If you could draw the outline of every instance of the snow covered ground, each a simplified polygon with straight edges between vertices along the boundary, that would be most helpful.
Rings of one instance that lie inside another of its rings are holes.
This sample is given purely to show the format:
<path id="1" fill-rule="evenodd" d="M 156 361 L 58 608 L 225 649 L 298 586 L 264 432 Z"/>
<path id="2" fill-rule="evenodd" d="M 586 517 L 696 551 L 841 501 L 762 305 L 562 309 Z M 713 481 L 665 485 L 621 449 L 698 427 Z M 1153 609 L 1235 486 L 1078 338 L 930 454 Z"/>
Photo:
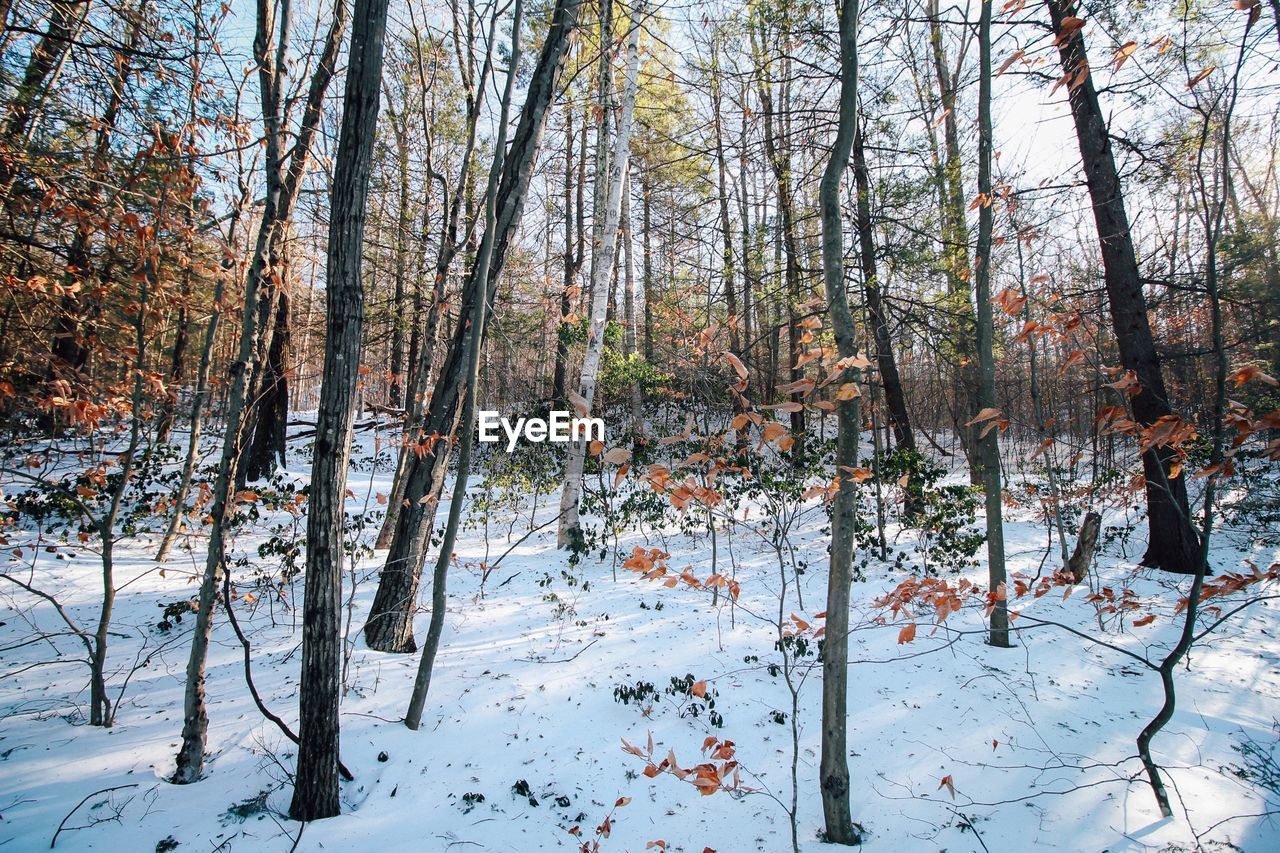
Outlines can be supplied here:
<path id="1" fill-rule="evenodd" d="M 641 851 L 659 839 L 671 850 L 789 850 L 793 759 L 798 779 L 797 831 L 802 850 L 822 850 L 818 771 L 821 666 L 812 655 L 799 664 L 798 754 L 792 750 L 792 706 L 775 647 L 781 580 L 776 552 L 745 523 L 716 537 L 720 570 L 734 557 L 742 595 L 734 608 L 684 584 L 672 590 L 593 556 L 571 571 L 551 525 L 530 536 L 482 580 L 481 560 L 493 560 L 530 528 L 527 503 L 508 540 L 512 509 L 493 510 L 489 523 L 464 529 L 449 582 L 449 616 L 421 731 L 401 725 L 418 657 L 369 652 L 358 638 L 381 564 L 378 554 L 357 564 L 341 754 L 357 779 L 344 785 L 344 814 L 304 828 L 286 819 L 294 748 L 255 708 L 245 685 L 242 648 L 223 617 L 217 621 L 209 666 L 210 758 L 203 781 L 189 787 L 169 784 L 182 724 L 182 683 L 191 617 L 160 632 L 163 604 L 194 597 L 204 557 L 195 538 L 159 570 L 148 535 L 121 544 L 110 662 L 113 694 L 137 662 L 111 730 L 86 725 L 87 673 L 80 644 L 63 632 L 51 606 L 8 584 L 0 593 L 0 851 L 56 849 L 86 850 L 574 850 L 611 817 L 601 849 Z M 1259 763 L 1277 743 L 1280 685 L 1277 602 L 1261 602 L 1202 642 L 1178 673 L 1179 707 L 1155 747 L 1173 789 L 1175 817 L 1162 821 L 1135 755 L 1134 737 L 1160 704 L 1159 678 L 1128 657 L 1051 627 L 1020 633 L 1012 650 L 988 648 L 977 634 L 933 634 L 926 616 L 913 643 L 899 646 L 900 623 L 878 625 L 872 601 L 905 575 L 873 559 L 854 595 L 849 708 L 853 812 L 872 851 L 1280 849 L 1280 793 L 1259 784 Z M 253 642 L 253 677 L 267 705 L 295 722 L 300 583 L 277 599 L 253 588 L 252 565 L 237 567 L 237 615 Z M 1059 591 L 1017 606 L 1154 659 L 1172 639 L 1176 579 L 1134 569 L 1142 544 L 1133 539 L 1124 559 L 1112 548 L 1101 555 L 1100 576 L 1117 589 L 1125 582 L 1162 614 L 1152 624 L 1103 635 L 1083 588 L 1064 601 Z M 27 550 L 5 568 L 53 594 L 81 624 L 96 619 L 101 582 L 95 554 Z M 651 734 L 659 758 L 671 750 L 684 767 L 706 760 L 700 750 L 707 737 L 733 741 L 746 792 L 705 795 L 668 774 L 645 777 L 645 761 L 622 750 L 622 738 L 644 749 Z M 812 622 L 825 603 L 826 516 L 815 498 L 790 535 L 796 558 L 811 567 L 787 593 L 782 612 Z M 672 568 L 710 574 L 711 544 L 707 537 L 627 533 L 617 545 L 665 548 Z M 1042 519 L 1013 514 L 1006 531 L 1010 569 L 1036 575 L 1047 548 Z M 350 511 L 376 510 L 391 474 L 360 465 L 351 473 Z M 234 552 L 277 572 L 281 557 L 256 553 L 270 525 L 290 521 L 279 512 L 238 533 Z M 1239 567 L 1244 556 L 1265 567 L 1280 556 L 1222 537 L 1214 553 L 1215 569 Z M 691 716 L 695 697 L 665 692 L 687 674 L 706 682 L 716 706 Z M 622 703 L 614 689 L 650 682 L 657 694 Z M 981 613 L 966 609 L 947 623 L 952 629 L 980 629 Z M 542 496 L 537 523 L 553 518 L 556 496 Z M 290 469 L 301 481 L 310 465 L 298 457 Z M 915 533 L 889 529 L 905 547 Z M 52 635 L 34 642 L 32 622 Z M 10 531 L 12 546 L 35 534 Z M 373 451 L 366 437 L 356 461 Z"/>

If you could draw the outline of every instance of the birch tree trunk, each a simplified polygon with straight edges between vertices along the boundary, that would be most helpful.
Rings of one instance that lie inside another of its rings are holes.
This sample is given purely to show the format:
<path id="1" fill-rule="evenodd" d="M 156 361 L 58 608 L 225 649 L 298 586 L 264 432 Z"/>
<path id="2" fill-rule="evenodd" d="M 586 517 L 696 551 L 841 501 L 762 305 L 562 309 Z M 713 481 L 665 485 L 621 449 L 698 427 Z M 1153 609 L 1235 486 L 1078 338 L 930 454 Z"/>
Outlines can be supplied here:
<path id="1" fill-rule="evenodd" d="M 632 13 L 627 52 L 626 78 L 615 146 L 610 161 L 604 217 L 592 264 L 592 304 L 586 352 L 579 384 L 578 414 L 585 417 L 590 415 L 594 399 L 598 372 L 604 345 L 605 323 L 609 299 L 609 281 L 613 271 L 624 181 L 628 167 L 630 136 L 638 83 L 639 55 L 639 35 L 644 14 L 644 0 L 639 0 Z M 570 445 L 560 506 L 561 514 L 557 539 L 557 546 L 564 549 L 576 537 L 580 537 L 579 503 L 587 443 L 580 440 Z"/>

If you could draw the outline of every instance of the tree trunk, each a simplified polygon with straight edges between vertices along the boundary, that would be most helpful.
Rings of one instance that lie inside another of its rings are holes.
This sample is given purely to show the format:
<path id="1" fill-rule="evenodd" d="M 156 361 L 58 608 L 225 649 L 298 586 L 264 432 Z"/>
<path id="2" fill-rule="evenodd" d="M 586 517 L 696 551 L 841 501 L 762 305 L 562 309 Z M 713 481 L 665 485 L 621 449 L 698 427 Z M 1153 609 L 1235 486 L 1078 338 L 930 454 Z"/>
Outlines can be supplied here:
<path id="1" fill-rule="evenodd" d="M 249 378 L 254 359 L 260 283 L 265 280 L 274 225 L 280 218 L 285 182 L 278 168 L 266 169 L 266 194 L 250 266 L 246 278 L 240 339 L 227 392 L 225 434 L 210 507 L 210 535 L 186 674 L 182 742 L 176 761 L 174 783 L 183 784 L 197 781 L 202 773 L 208 724 L 204 681 L 213 614 L 224 570 L 226 523 L 242 448 L 243 424 Z M 270 45 L 275 28 L 274 6 L 266 0 L 260 0 L 254 46 L 266 127 L 267 164 L 281 163 L 281 136 L 278 126 L 278 98 L 281 70 Z M 321 63 L 331 74 L 346 17 L 344 0 L 336 0 L 335 15 Z M 308 109 L 314 104 L 318 112 L 320 99 L 309 100 Z M 311 81 L 314 89 L 320 74 Z M 301 136 L 294 147 L 303 143 Z"/>
<path id="2" fill-rule="evenodd" d="M 300 716 L 297 773 L 289 817 L 306 822 L 339 814 L 339 714 L 341 662 L 341 605 L 346 483 L 362 345 L 364 298 L 361 268 L 367 197 L 378 111 L 388 0 L 357 0 L 332 189 L 326 280 L 327 332 L 308 507 L 305 593 L 299 698 Z"/>
<path id="3" fill-rule="evenodd" d="M 850 814 L 847 730 L 849 606 L 858 497 L 856 480 L 844 473 L 856 466 L 861 422 L 858 397 L 837 402 L 838 429 L 835 465 L 839 485 L 831 511 L 832 529 L 824 643 L 820 779 L 826 842 L 853 846 L 862 840 Z M 822 264 L 827 301 L 839 358 L 850 359 L 857 355 L 856 330 L 848 302 L 844 277 L 841 190 L 856 130 L 858 75 L 857 31 L 859 0 L 845 0 L 839 15 L 840 73 L 839 115 L 836 137 L 820 183 L 819 197 L 822 231 Z M 857 382 L 859 370 L 849 366 L 840 381 Z"/>
<path id="4" fill-rule="evenodd" d="M 638 43 L 644 12 L 644 0 L 639 0 L 632 12 L 625 83 L 615 147 L 610 159 L 605 208 L 593 259 L 592 306 L 586 351 L 579 383 L 579 415 L 589 417 L 595 396 L 597 375 L 603 352 L 610 280 L 613 270 L 625 177 L 629 159 L 630 136 L 638 81 L 639 55 Z M 565 470 L 565 480 L 561 498 L 561 514 L 556 546 L 565 548 L 581 535 L 578 514 L 580 494 L 587 447 L 585 439 L 571 444 Z"/>
<path id="5" fill-rule="evenodd" d="M 458 323 L 423 423 L 423 436 L 411 456 L 395 530 L 364 634 L 370 648 L 382 651 L 410 652 L 416 649 L 412 624 L 427 539 L 447 466 L 447 437 L 455 432 L 458 400 L 462 384 L 466 323 Z M 499 187 L 493 255 L 485 291 L 491 311 L 496 290 L 492 285 L 500 275 L 511 234 L 518 227 L 548 111 L 556 91 L 582 0 L 557 0 L 550 29 L 528 86 L 525 105 L 510 146 Z M 473 274 L 463 292 L 460 317 L 469 316 L 479 289 Z"/>
<path id="6" fill-rule="evenodd" d="M 406 717 L 406 726 L 416 731 L 419 727 L 443 628 L 446 605 L 445 588 L 448 567 L 451 562 L 469 475 L 480 359 L 488 310 L 489 274 L 496 242 L 497 192 L 505 151 L 506 131 L 520 54 L 520 32 L 523 16 L 523 0 L 515 0 L 509 66 L 498 122 L 497 140 L 485 195 L 485 231 L 473 274 L 478 290 L 470 318 L 463 321 L 470 327 L 466 338 L 466 389 L 462 412 L 459 459 L 448 519 L 433 575 L 432 610 L 426 645 L 417 673 Z"/>
<path id="7" fill-rule="evenodd" d="M 52 76 L 61 65 L 88 13 L 90 5 L 89 0 L 69 0 L 51 4 L 49 23 L 45 33 L 33 49 L 22 78 L 12 99 L 0 135 L 11 144 L 19 141 L 28 131 L 33 115 L 33 109 L 52 80 Z M 8 165 L 0 165 L 0 187 L 7 188 L 13 176 Z"/>
<path id="8" fill-rule="evenodd" d="M 261 378 L 258 384 L 252 434 L 245 459 L 244 480 L 253 481 L 268 477 L 278 467 L 284 465 L 286 450 L 289 388 L 287 362 L 291 337 L 290 296 L 282 284 L 273 288 L 274 304 L 272 314 L 265 319 L 271 327 L 264 359 L 259 369 Z"/>
<path id="9" fill-rule="evenodd" d="M 994 323 L 990 284 L 994 217 L 991 176 L 993 136 L 991 114 L 991 4 L 984 2 L 981 6 L 979 30 L 978 165 L 979 217 L 978 236 L 974 266 L 977 316 L 977 344 L 980 379 L 978 404 L 979 409 L 997 408 L 995 383 Z M 998 647 L 1009 647 L 1009 619 L 1004 588 L 1006 580 L 1002 508 L 1002 488 L 998 441 L 999 431 L 993 419 L 977 424 L 982 432 L 979 441 L 980 472 L 983 478 L 989 577 L 989 591 L 994 597 L 990 618 L 989 644 Z M 966 422 L 976 417 L 976 411 L 966 416 Z"/>
<path id="10" fill-rule="evenodd" d="M 620 222 L 624 277 L 624 355 L 629 361 L 628 370 L 635 370 L 639 365 L 629 363 L 637 357 L 636 316 L 636 286 L 634 268 L 631 215 L 631 180 L 628 175 L 625 185 Z M 630 384 L 629 393 L 630 412 L 632 421 L 633 442 L 638 446 L 643 442 L 644 431 L 642 390 L 639 383 L 633 380 Z"/>
<path id="11" fill-rule="evenodd" d="M 796 230 L 789 143 L 780 146 L 776 134 L 774 100 L 768 84 L 760 82 L 760 96 L 764 107 L 765 119 L 764 137 L 766 153 L 775 177 L 780 225 L 781 244 L 785 259 L 784 273 L 788 345 L 788 381 L 793 383 L 804 379 L 804 370 L 799 364 L 802 352 L 799 310 L 802 299 L 802 275 Z M 790 424 L 795 443 L 792 456 L 797 460 L 802 458 L 806 427 L 804 409 L 790 413 Z M 792 402 L 803 404 L 803 394 L 794 391 L 790 396 Z"/>
<path id="12" fill-rule="evenodd" d="M 654 363 L 653 330 L 654 316 L 653 308 L 656 297 L 654 286 L 651 234 L 652 229 L 651 188 L 643 180 L 641 184 L 642 204 L 642 283 L 644 295 L 644 356 L 647 363 Z"/>
<path id="13" fill-rule="evenodd" d="M 857 127 L 852 145 L 853 164 L 856 187 L 856 221 L 867 314 L 876 348 L 875 357 L 877 369 L 884 388 L 889 417 L 896 447 L 915 457 L 917 451 L 903 388 L 898 370 L 883 304 L 878 273 L 870 206 L 870 182 L 862 132 Z M 904 494 L 904 517 L 916 517 L 922 509 L 922 489 L 918 472 L 913 465 Z"/>
<path id="14" fill-rule="evenodd" d="M 174 496 L 173 512 L 155 558 L 156 562 L 165 562 L 185 516 L 185 507 L 199 454 L 199 445 L 203 424 L 204 408 L 209 396 L 209 383 L 213 351 L 221 318 L 221 302 L 225 287 L 225 280 L 232 264 L 229 260 L 224 260 L 221 273 L 215 285 L 212 312 L 205 331 L 205 338 L 198 370 L 196 390 L 191 403 L 191 411 L 187 449 L 178 489 Z M 239 211 L 237 207 L 233 220 L 238 219 Z"/>
<path id="15" fill-rule="evenodd" d="M 267 172 L 274 172 L 280 181 L 280 199 L 271 222 L 262 225 L 268 229 L 267 258 L 258 287 L 262 295 L 256 357 L 249 375 L 248 410 L 242 455 L 237 464 L 237 485 L 269 475 L 286 456 L 285 432 L 279 427 L 287 422 L 289 402 L 285 367 L 288 359 L 289 310 L 280 311 L 279 302 L 287 299 L 286 286 L 285 233 L 289 226 L 311 154 L 311 147 L 319 128 L 325 96 L 334 75 L 348 16 L 346 0 L 334 0 L 334 16 L 325 38 L 321 56 L 309 84 L 303 114 L 286 165 L 281 148 L 267 158 Z M 270 75 L 259 71 L 264 93 L 264 118 L 270 135 L 285 133 L 285 97 L 282 90 L 284 58 L 288 40 L 289 23 L 287 15 L 282 22 Z M 270 31 L 258 38 L 271 39 Z"/>
<path id="16" fill-rule="evenodd" d="M 1094 559 L 1101 522 L 1101 515 L 1094 511 L 1088 511 L 1082 522 L 1075 547 L 1066 566 L 1067 571 L 1071 574 L 1074 582 L 1078 584 L 1086 577 Z"/>
<path id="17" fill-rule="evenodd" d="M 743 336 L 737 302 L 733 248 L 734 239 L 729 210 L 729 195 L 722 114 L 721 76 L 716 42 L 713 37 L 711 52 L 712 96 L 713 121 L 716 147 L 717 189 L 721 247 L 721 266 L 726 305 L 730 352 L 745 364 L 742 342 Z M 732 392 L 732 405 L 735 416 L 746 412 L 747 390 Z M 739 454 L 745 454 L 750 442 L 749 429 L 736 430 L 736 446 Z"/>
<path id="18" fill-rule="evenodd" d="M 1138 384 L 1130 403 L 1136 421 L 1145 427 L 1173 414 L 1164 383 L 1159 357 L 1148 320 L 1146 301 L 1124 200 L 1123 190 L 1112 152 L 1108 130 L 1088 66 L 1084 40 L 1080 28 L 1063 33 L 1062 22 L 1075 13 L 1073 0 L 1047 0 L 1064 74 L 1074 78 L 1068 88 L 1069 100 L 1094 214 L 1103 263 L 1105 287 L 1122 367 L 1134 373 Z M 1142 457 L 1146 488 L 1149 530 L 1148 547 L 1141 564 L 1183 574 L 1195 573 L 1200 540 L 1192 526 L 1184 476 L 1171 477 L 1171 468 L 1177 457 L 1174 448 L 1161 447 L 1148 450 Z"/>
<path id="19" fill-rule="evenodd" d="M 576 198 L 578 203 L 577 238 L 575 250 L 575 223 L 573 215 L 573 203 L 575 196 L 573 111 L 570 103 L 566 108 L 566 131 L 564 193 L 565 218 L 564 237 L 565 241 L 563 261 L 564 275 L 559 307 L 560 317 L 557 333 L 551 400 L 553 406 L 564 406 L 567 400 L 566 390 L 568 358 L 569 354 L 567 321 L 572 312 L 573 298 L 578 275 L 584 260 L 584 241 L 581 232 L 582 216 L 584 161 L 579 161 L 576 188 Z M 582 136 L 585 145 L 586 129 L 584 120 Z"/>
<path id="20" fill-rule="evenodd" d="M 941 109 L 945 157 L 936 162 L 947 292 L 945 308 L 948 313 L 950 358 L 953 366 L 953 424 L 968 462 L 971 483 L 981 482 L 977 429 L 964 423 L 969 418 L 962 414 L 974 410 L 978 397 L 978 376 L 973 307 L 970 301 L 970 280 L 972 273 L 968 259 L 969 245 L 957 113 L 958 79 L 962 62 L 958 62 L 954 74 L 948 67 L 948 59 L 943 42 L 938 0 L 928 0 L 931 50 Z"/>

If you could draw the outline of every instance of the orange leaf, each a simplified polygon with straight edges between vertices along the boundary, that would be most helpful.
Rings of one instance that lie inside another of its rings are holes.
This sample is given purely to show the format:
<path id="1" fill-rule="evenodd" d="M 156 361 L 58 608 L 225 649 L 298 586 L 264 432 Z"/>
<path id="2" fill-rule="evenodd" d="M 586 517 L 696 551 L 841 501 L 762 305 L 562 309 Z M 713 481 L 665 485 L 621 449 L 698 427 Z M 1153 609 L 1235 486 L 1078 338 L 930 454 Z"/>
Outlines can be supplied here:
<path id="1" fill-rule="evenodd" d="M 1138 48 L 1137 43 L 1133 41 L 1129 41 L 1116 50 L 1114 56 L 1114 68 L 1117 72 L 1121 68 L 1128 58 L 1134 54 Z"/>
<path id="2" fill-rule="evenodd" d="M 746 379 L 748 374 L 745 364 L 734 354 L 730 352 L 724 352 L 724 357 L 730 364 L 738 375 L 740 379 Z"/>
<path id="3" fill-rule="evenodd" d="M 1207 66 L 1186 84 L 1186 88 L 1189 90 L 1193 88 L 1209 76 L 1215 69 L 1214 65 Z"/>
<path id="4" fill-rule="evenodd" d="M 1019 59 L 1025 55 L 1025 51 L 1021 50 L 1017 50 L 1005 60 L 996 73 L 997 77 L 1002 75 Z"/>
<path id="5" fill-rule="evenodd" d="M 951 797 L 954 801 L 955 795 L 955 790 L 952 776 L 949 774 L 941 778 L 938 788 L 940 791 L 944 786 L 948 790 Z"/>
<path id="6" fill-rule="evenodd" d="M 776 386 L 777 390 L 789 394 L 806 394 L 813 390 L 815 383 L 811 380 L 806 378 L 782 385 Z"/>
<path id="7" fill-rule="evenodd" d="M 916 627 L 915 623 L 910 623 L 901 629 L 898 636 L 898 645 L 905 644 L 912 642 L 916 636 Z"/>
<path id="8" fill-rule="evenodd" d="M 617 464 L 627 462 L 631 457 L 631 450 L 621 447 L 614 447 L 604 453 L 603 458 L 604 463 Z"/>
<path id="9" fill-rule="evenodd" d="M 1001 409 L 993 407 L 986 407 L 981 410 L 974 418 L 966 422 L 964 426 L 970 426 L 980 422 L 989 420 L 1001 416 Z"/>
<path id="10" fill-rule="evenodd" d="M 835 370 L 854 369 L 865 369 L 871 367 L 871 362 L 864 356 L 859 354 L 840 359 L 834 366 Z"/>

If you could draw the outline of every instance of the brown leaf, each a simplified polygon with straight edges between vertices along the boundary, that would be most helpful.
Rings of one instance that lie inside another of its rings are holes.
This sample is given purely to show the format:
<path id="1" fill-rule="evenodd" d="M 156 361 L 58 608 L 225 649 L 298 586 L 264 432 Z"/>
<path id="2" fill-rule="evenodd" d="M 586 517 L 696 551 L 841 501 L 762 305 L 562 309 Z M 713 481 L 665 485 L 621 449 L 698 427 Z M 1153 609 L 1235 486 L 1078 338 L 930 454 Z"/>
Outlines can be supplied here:
<path id="1" fill-rule="evenodd" d="M 952 776 L 949 774 L 941 778 L 938 789 L 947 788 L 952 799 L 955 800 L 955 789 Z"/>
<path id="2" fill-rule="evenodd" d="M 1132 54 L 1134 54 L 1138 48 L 1137 42 L 1129 41 L 1116 50 L 1114 56 L 1114 70 L 1118 71 Z"/>
<path id="3" fill-rule="evenodd" d="M 629 461 L 631 457 L 631 451 L 623 447 L 614 447 L 605 452 L 602 458 L 604 462 L 612 464 L 619 464 Z"/>
<path id="4" fill-rule="evenodd" d="M 748 374 L 746 367 L 739 357 L 730 352 L 724 352 L 724 357 L 731 365 L 740 379 L 746 379 Z"/>
<path id="5" fill-rule="evenodd" d="M 982 409 L 974 418 L 966 422 L 964 426 L 970 426 L 977 423 L 997 418 L 1001 415 L 1001 409 L 993 407 L 987 407 Z"/>
<path id="6" fill-rule="evenodd" d="M 1014 63 L 1025 55 L 1025 51 L 1021 50 L 1017 50 L 1007 58 L 999 68 L 996 74 L 997 77 L 1003 75 Z"/>
<path id="7" fill-rule="evenodd" d="M 1186 84 L 1186 88 L 1190 90 L 1209 76 L 1215 69 L 1215 65 L 1208 65 Z"/>
<path id="8" fill-rule="evenodd" d="M 775 386 L 778 391 L 789 394 L 806 394 L 814 389 L 815 383 L 811 380 L 806 378 L 782 385 Z"/>

